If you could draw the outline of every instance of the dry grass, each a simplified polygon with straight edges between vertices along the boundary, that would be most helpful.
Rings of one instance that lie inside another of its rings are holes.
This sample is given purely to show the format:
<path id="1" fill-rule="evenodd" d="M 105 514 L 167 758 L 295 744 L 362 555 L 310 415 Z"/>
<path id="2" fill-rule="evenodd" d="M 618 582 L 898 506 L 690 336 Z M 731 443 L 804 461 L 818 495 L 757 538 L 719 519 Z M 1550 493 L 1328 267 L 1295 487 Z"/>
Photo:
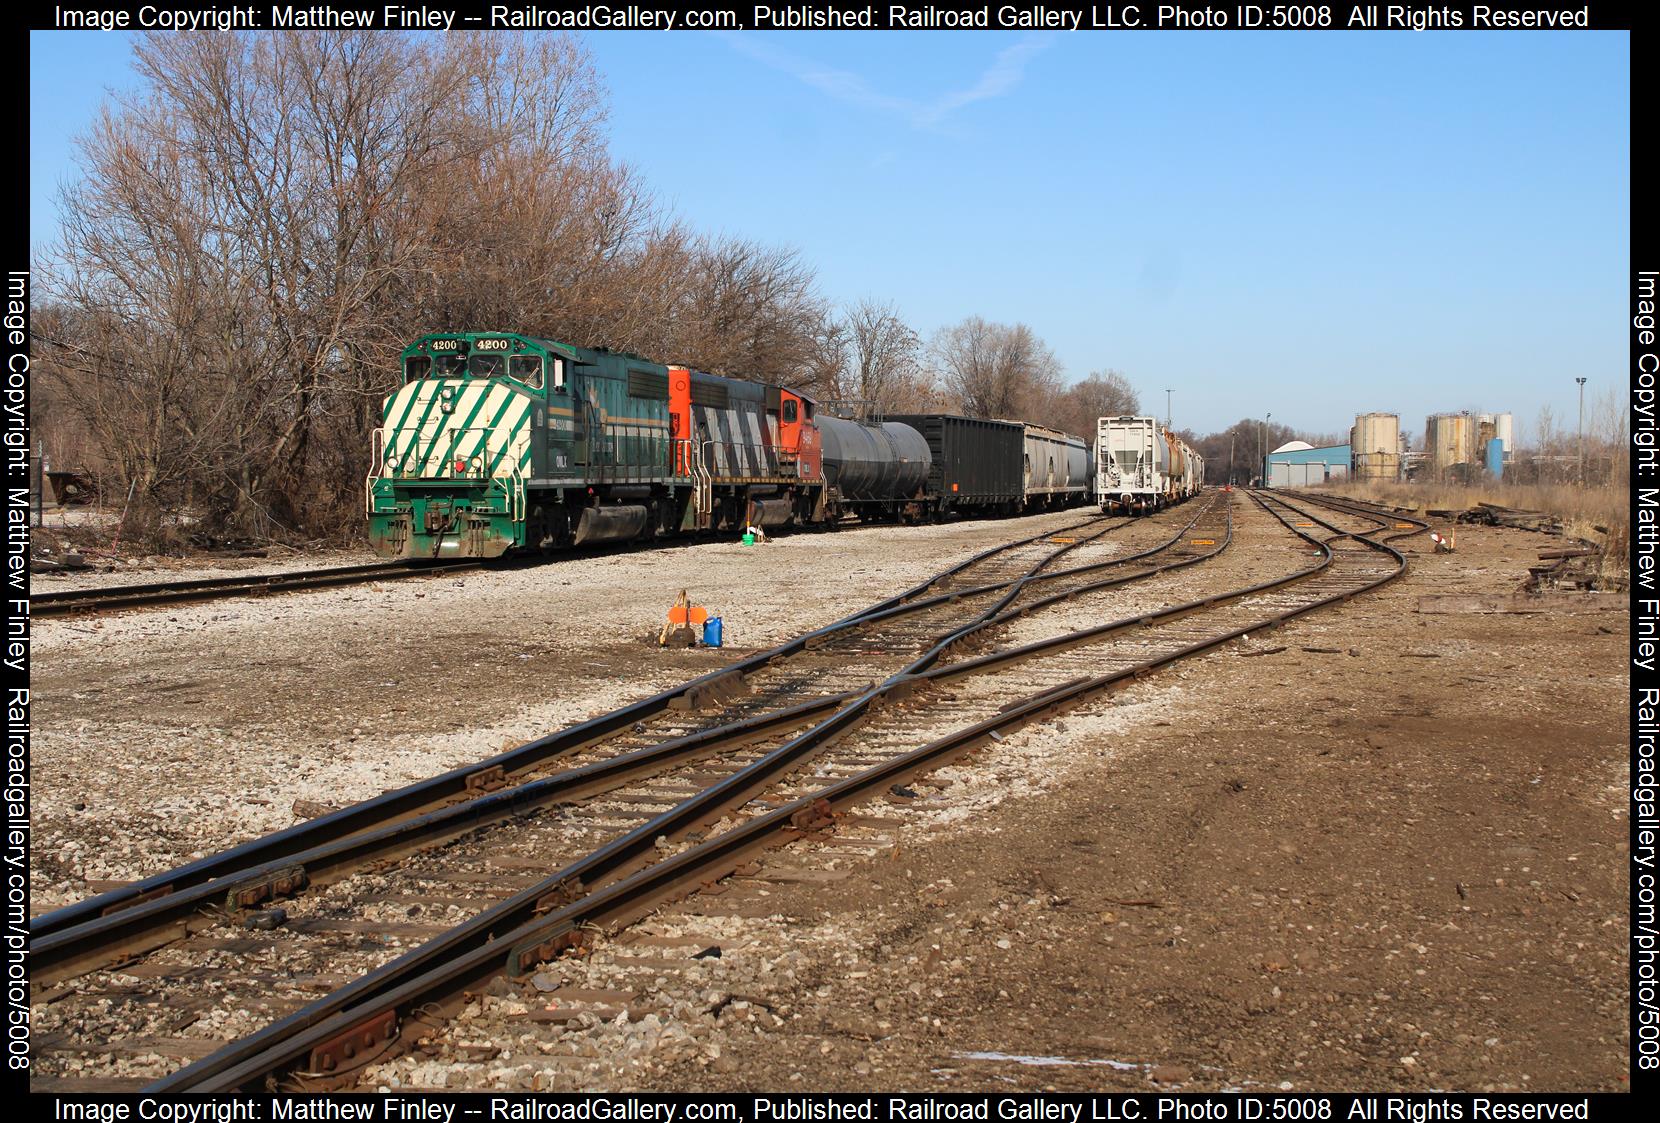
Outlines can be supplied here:
<path id="1" fill-rule="evenodd" d="M 1581 488 L 1570 484 L 1440 483 L 1384 483 L 1367 481 L 1331 486 L 1328 490 L 1353 497 L 1418 509 L 1466 509 L 1485 502 L 1518 509 L 1547 512 L 1561 519 L 1566 535 L 1593 543 L 1603 548 L 1603 571 L 1611 575 L 1629 572 L 1630 534 L 1629 492 L 1623 487 L 1605 486 Z"/>

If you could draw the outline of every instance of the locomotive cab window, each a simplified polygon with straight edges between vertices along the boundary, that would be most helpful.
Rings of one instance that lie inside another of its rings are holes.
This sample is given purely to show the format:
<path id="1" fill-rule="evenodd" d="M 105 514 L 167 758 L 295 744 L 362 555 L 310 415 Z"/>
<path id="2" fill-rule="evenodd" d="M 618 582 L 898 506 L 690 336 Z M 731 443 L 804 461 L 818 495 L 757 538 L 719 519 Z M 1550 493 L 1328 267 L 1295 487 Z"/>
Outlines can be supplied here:
<path id="1" fill-rule="evenodd" d="M 786 400 L 783 404 L 783 420 L 787 423 L 795 423 L 798 419 L 798 409 L 796 400 Z"/>
<path id="2" fill-rule="evenodd" d="M 542 359 L 540 355 L 520 355 L 511 357 L 509 368 L 510 377 L 531 388 L 540 389 L 543 383 Z"/>
<path id="3" fill-rule="evenodd" d="M 430 357 L 423 355 L 416 355 L 405 358 L 404 382 L 416 381 L 427 377 L 431 369 L 432 363 Z"/>
<path id="4" fill-rule="evenodd" d="M 505 356 L 497 354 L 482 354 L 476 353 L 471 356 L 468 365 L 468 370 L 471 376 L 477 378 L 493 378 L 501 376 L 504 372 Z"/>

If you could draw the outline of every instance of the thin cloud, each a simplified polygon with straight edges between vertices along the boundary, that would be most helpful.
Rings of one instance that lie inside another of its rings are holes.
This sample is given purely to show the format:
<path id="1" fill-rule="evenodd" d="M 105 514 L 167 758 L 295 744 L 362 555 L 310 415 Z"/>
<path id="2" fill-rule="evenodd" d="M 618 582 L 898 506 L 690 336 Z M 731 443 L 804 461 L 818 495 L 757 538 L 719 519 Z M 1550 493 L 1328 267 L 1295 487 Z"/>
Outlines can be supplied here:
<path id="1" fill-rule="evenodd" d="M 727 33 L 722 36 L 733 48 L 838 100 L 899 117 L 918 129 L 940 125 L 947 117 L 968 105 L 1001 97 L 1018 87 L 1031 60 L 1056 41 L 1053 33 L 1034 34 L 1000 51 L 971 88 L 951 91 L 926 101 L 889 95 L 873 88 L 863 76 L 778 49 L 747 35 Z"/>
<path id="2" fill-rule="evenodd" d="M 945 95 L 927 108 L 917 123 L 925 125 L 936 123 L 947 115 L 970 104 L 1003 96 L 1018 86 L 1030 61 L 1056 41 L 1053 34 L 1031 36 L 1000 51 L 992 64 L 980 77 L 974 88 Z"/>

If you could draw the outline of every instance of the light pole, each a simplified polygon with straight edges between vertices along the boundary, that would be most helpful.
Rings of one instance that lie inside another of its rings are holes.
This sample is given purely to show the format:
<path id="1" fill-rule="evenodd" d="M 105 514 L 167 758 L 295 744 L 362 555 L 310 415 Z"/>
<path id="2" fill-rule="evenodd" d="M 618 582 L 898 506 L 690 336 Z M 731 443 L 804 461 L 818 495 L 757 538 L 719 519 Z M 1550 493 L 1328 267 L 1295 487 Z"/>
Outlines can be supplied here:
<path id="1" fill-rule="evenodd" d="M 1576 377 L 1579 388 L 1578 428 L 1578 466 L 1579 486 L 1583 489 L 1585 482 L 1585 469 L 1583 435 L 1583 403 L 1584 387 L 1587 381 L 1587 377 Z"/>
<path id="2" fill-rule="evenodd" d="M 1272 419 L 1270 411 L 1259 426 L 1259 467 L 1260 471 L 1259 486 L 1268 487 L 1268 471 L 1266 463 L 1266 452 L 1265 437 L 1266 421 Z"/>
<path id="3" fill-rule="evenodd" d="M 1166 427 L 1169 431 L 1172 421 L 1171 395 L 1173 391 L 1167 387 L 1167 423 Z"/>

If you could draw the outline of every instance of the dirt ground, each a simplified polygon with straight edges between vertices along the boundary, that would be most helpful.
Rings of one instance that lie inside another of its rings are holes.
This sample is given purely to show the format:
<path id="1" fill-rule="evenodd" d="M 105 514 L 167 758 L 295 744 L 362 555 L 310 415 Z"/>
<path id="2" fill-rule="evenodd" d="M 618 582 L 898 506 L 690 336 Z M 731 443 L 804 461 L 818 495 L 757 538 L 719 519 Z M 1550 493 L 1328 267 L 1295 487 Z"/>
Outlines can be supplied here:
<path id="1" fill-rule="evenodd" d="M 695 983 L 669 1007 L 647 994 L 613 1018 L 588 1016 L 556 1035 L 480 1015 L 457 1030 L 463 1052 L 372 1073 L 370 1086 L 549 1087 L 621 1088 L 714 1089 L 1624 1089 L 1626 1071 L 1626 615 L 1564 608 L 1537 614 L 1423 614 L 1420 596 L 1513 591 L 1547 540 L 1516 530 L 1461 529 L 1456 555 L 1412 554 L 1412 572 L 1389 588 L 1145 680 L 1120 696 L 956 763 L 834 846 L 778 858 L 813 875 L 757 877 L 646 922 L 647 939 L 724 947 L 723 957 L 663 968 Z M 1011 523 L 962 526 L 790 538 L 759 553 L 721 544 L 632 556 L 618 565 L 435 581 L 424 599 L 397 585 L 36 627 L 38 903 L 62 903 L 101 878 L 131 878 L 211 845 L 290 822 L 292 798 L 357 798 L 699 673 L 713 652 L 640 655 L 638 643 L 681 583 L 706 588 L 750 649 L 855 609 L 1009 533 Z M 521 1065 L 587 1034 L 577 1068 Z M 528 1015 L 524 994 L 506 995 L 507 1015 Z M 1029 524 L 1034 532 L 1078 517 L 1057 514 Z"/>
<path id="2" fill-rule="evenodd" d="M 662 1081 L 689 1088 L 747 1087 L 1022 1089 L 1295 1087 L 1299 1089 L 1624 1090 L 1629 1069 L 1625 949 L 1627 728 L 1624 614 L 1424 615 L 1415 610 L 1424 593 L 1510 591 L 1542 542 L 1519 531 L 1461 531 L 1456 555 L 1416 555 L 1407 579 L 1278 632 L 1279 654 L 1205 656 L 1202 681 L 1140 687 L 1122 702 L 1164 700 L 1169 712 L 1106 750 L 1086 734 L 1040 801 L 1012 800 L 869 864 L 835 884 L 778 888 L 769 906 L 805 931 L 848 916 L 868 921 L 869 943 L 818 976 L 822 989 L 793 988 L 790 1015 L 775 1032 L 734 1045 L 718 1073 L 696 1060 L 663 1070 Z"/>

